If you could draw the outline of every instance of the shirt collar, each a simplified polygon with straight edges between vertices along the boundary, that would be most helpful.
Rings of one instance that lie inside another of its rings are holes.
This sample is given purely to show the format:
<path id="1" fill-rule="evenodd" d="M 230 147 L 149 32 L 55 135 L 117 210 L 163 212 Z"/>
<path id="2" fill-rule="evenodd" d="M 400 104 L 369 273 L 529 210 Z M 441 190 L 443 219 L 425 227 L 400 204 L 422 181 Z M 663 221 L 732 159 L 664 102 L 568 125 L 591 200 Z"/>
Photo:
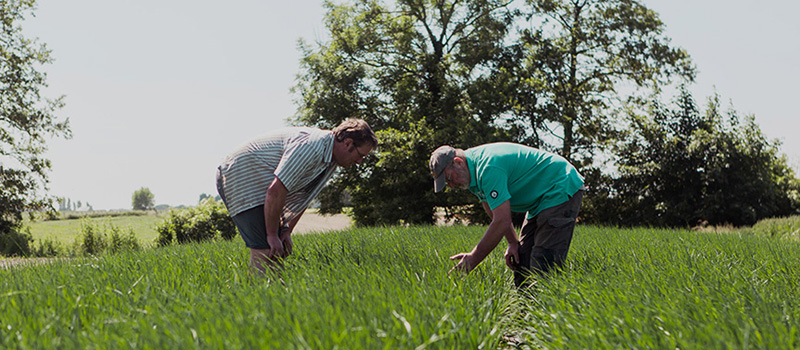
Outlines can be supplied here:
<path id="1" fill-rule="evenodd" d="M 334 139 L 333 132 L 331 131 L 324 131 L 327 133 L 323 138 L 326 140 L 323 161 L 325 163 L 331 163 L 332 161 L 332 156 L 334 145 Z"/>

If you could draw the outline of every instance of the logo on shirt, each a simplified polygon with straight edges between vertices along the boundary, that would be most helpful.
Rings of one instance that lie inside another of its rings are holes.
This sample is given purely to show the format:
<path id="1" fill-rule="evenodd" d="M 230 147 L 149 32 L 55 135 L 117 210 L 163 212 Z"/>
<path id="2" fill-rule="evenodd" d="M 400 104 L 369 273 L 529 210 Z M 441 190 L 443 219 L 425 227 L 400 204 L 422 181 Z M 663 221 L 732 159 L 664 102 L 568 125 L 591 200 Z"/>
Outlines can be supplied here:
<path id="1" fill-rule="evenodd" d="M 498 196 L 498 192 L 495 190 L 494 190 L 490 192 L 490 196 L 492 199 L 496 199 Z"/>

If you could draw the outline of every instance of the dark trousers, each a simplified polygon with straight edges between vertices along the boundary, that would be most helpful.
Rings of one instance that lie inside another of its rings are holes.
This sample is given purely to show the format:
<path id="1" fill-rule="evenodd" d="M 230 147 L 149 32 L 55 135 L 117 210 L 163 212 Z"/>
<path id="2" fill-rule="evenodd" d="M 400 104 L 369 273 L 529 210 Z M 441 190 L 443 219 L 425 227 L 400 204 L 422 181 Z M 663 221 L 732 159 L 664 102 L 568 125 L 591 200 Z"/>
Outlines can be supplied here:
<path id="1" fill-rule="evenodd" d="M 543 210 L 533 218 L 524 222 L 520 234 L 520 247 L 519 251 L 520 261 L 518 269 L 514 273 L 514 282 L 517 287 L 525 287 L 525 281 L 533 272 L 541 276 L 556 268 L 562 267 L 566 259 L 571 242 L 584 191 L 579 190 L 565 202 L 559 205 Z"/>

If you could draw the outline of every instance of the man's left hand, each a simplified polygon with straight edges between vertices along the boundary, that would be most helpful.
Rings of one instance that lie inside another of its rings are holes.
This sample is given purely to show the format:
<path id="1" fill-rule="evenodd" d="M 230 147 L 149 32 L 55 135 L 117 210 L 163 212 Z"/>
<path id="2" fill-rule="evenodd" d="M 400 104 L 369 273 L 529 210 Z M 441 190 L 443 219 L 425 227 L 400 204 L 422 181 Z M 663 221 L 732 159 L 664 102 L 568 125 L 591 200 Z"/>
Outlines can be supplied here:
<path id="1" fill-rule="evenodd" d="M 284 258 L 291 254 L 293 248 L 293 244 L 291 236 L 292 232 L 292 229 L 287 226 L 285 226 L 281 228 L 281 242 L 283 243 L 284 247 Z"/>
<path id="2" fill-rule="evenodd" d="M 520 262 L 519 253 L 519 249 L 520 245 L 519 240 L 515 242 L 509 244 L 504 256 L 506 264 L 511 270 L 516 270 L 518 267 Z"/>

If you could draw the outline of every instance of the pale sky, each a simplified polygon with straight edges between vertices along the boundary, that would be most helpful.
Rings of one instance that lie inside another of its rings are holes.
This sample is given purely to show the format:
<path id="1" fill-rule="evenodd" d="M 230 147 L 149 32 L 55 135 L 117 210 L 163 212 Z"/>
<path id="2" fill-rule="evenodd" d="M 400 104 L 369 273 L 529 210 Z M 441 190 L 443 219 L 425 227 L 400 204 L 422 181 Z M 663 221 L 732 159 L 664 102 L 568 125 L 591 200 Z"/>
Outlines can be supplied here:
<path id="1" fill-rule="evenodd" d="M 44 67 L 50 86 L 45 93 L 50 97 L 66 94 L 66 106 L 58 115 L 69 117 L 74 135 L 72 140 L 52 140 L 48 156 L 52 161 L 50 194 L 90 203 L 96 209 L 130 209 L 132 192 L 146 186 L 154 193 L 156 204 L 195 205 L 201 193 L 216 194 L 214 180 L 215 168 L 228 153 L 247 140 L 269 130 L 287 125 L 284 120 L 293 115 L 296 108 L 290 89 L 299 70 L 298 38 L 311 42 L 326 38 L 321 0 L 264 1 L 254 0 L 209 1 L 197 0 L 39 0 L 35 16 L 22 24 L 27 37 L 37 37 L 51 49 L 55 62 Z M 798 99 L 800 76 L 800 23 L 795 17 L 800 11 L 800 1 L 716 0 L 644 0 L 645 4 L 661 15 L 673 44 L 687 49 L 699 70 L 697 83 L 691 88 L 700 102 L 717 89 L 727 107 L 729 100 L 741 114 L 753 114 L 767 136 L 783 140 L 782 149 L 796 170 L 800 167 L 800 139 L 792 136 L 800 127 L 800 110 L 791 103 Z"/>

